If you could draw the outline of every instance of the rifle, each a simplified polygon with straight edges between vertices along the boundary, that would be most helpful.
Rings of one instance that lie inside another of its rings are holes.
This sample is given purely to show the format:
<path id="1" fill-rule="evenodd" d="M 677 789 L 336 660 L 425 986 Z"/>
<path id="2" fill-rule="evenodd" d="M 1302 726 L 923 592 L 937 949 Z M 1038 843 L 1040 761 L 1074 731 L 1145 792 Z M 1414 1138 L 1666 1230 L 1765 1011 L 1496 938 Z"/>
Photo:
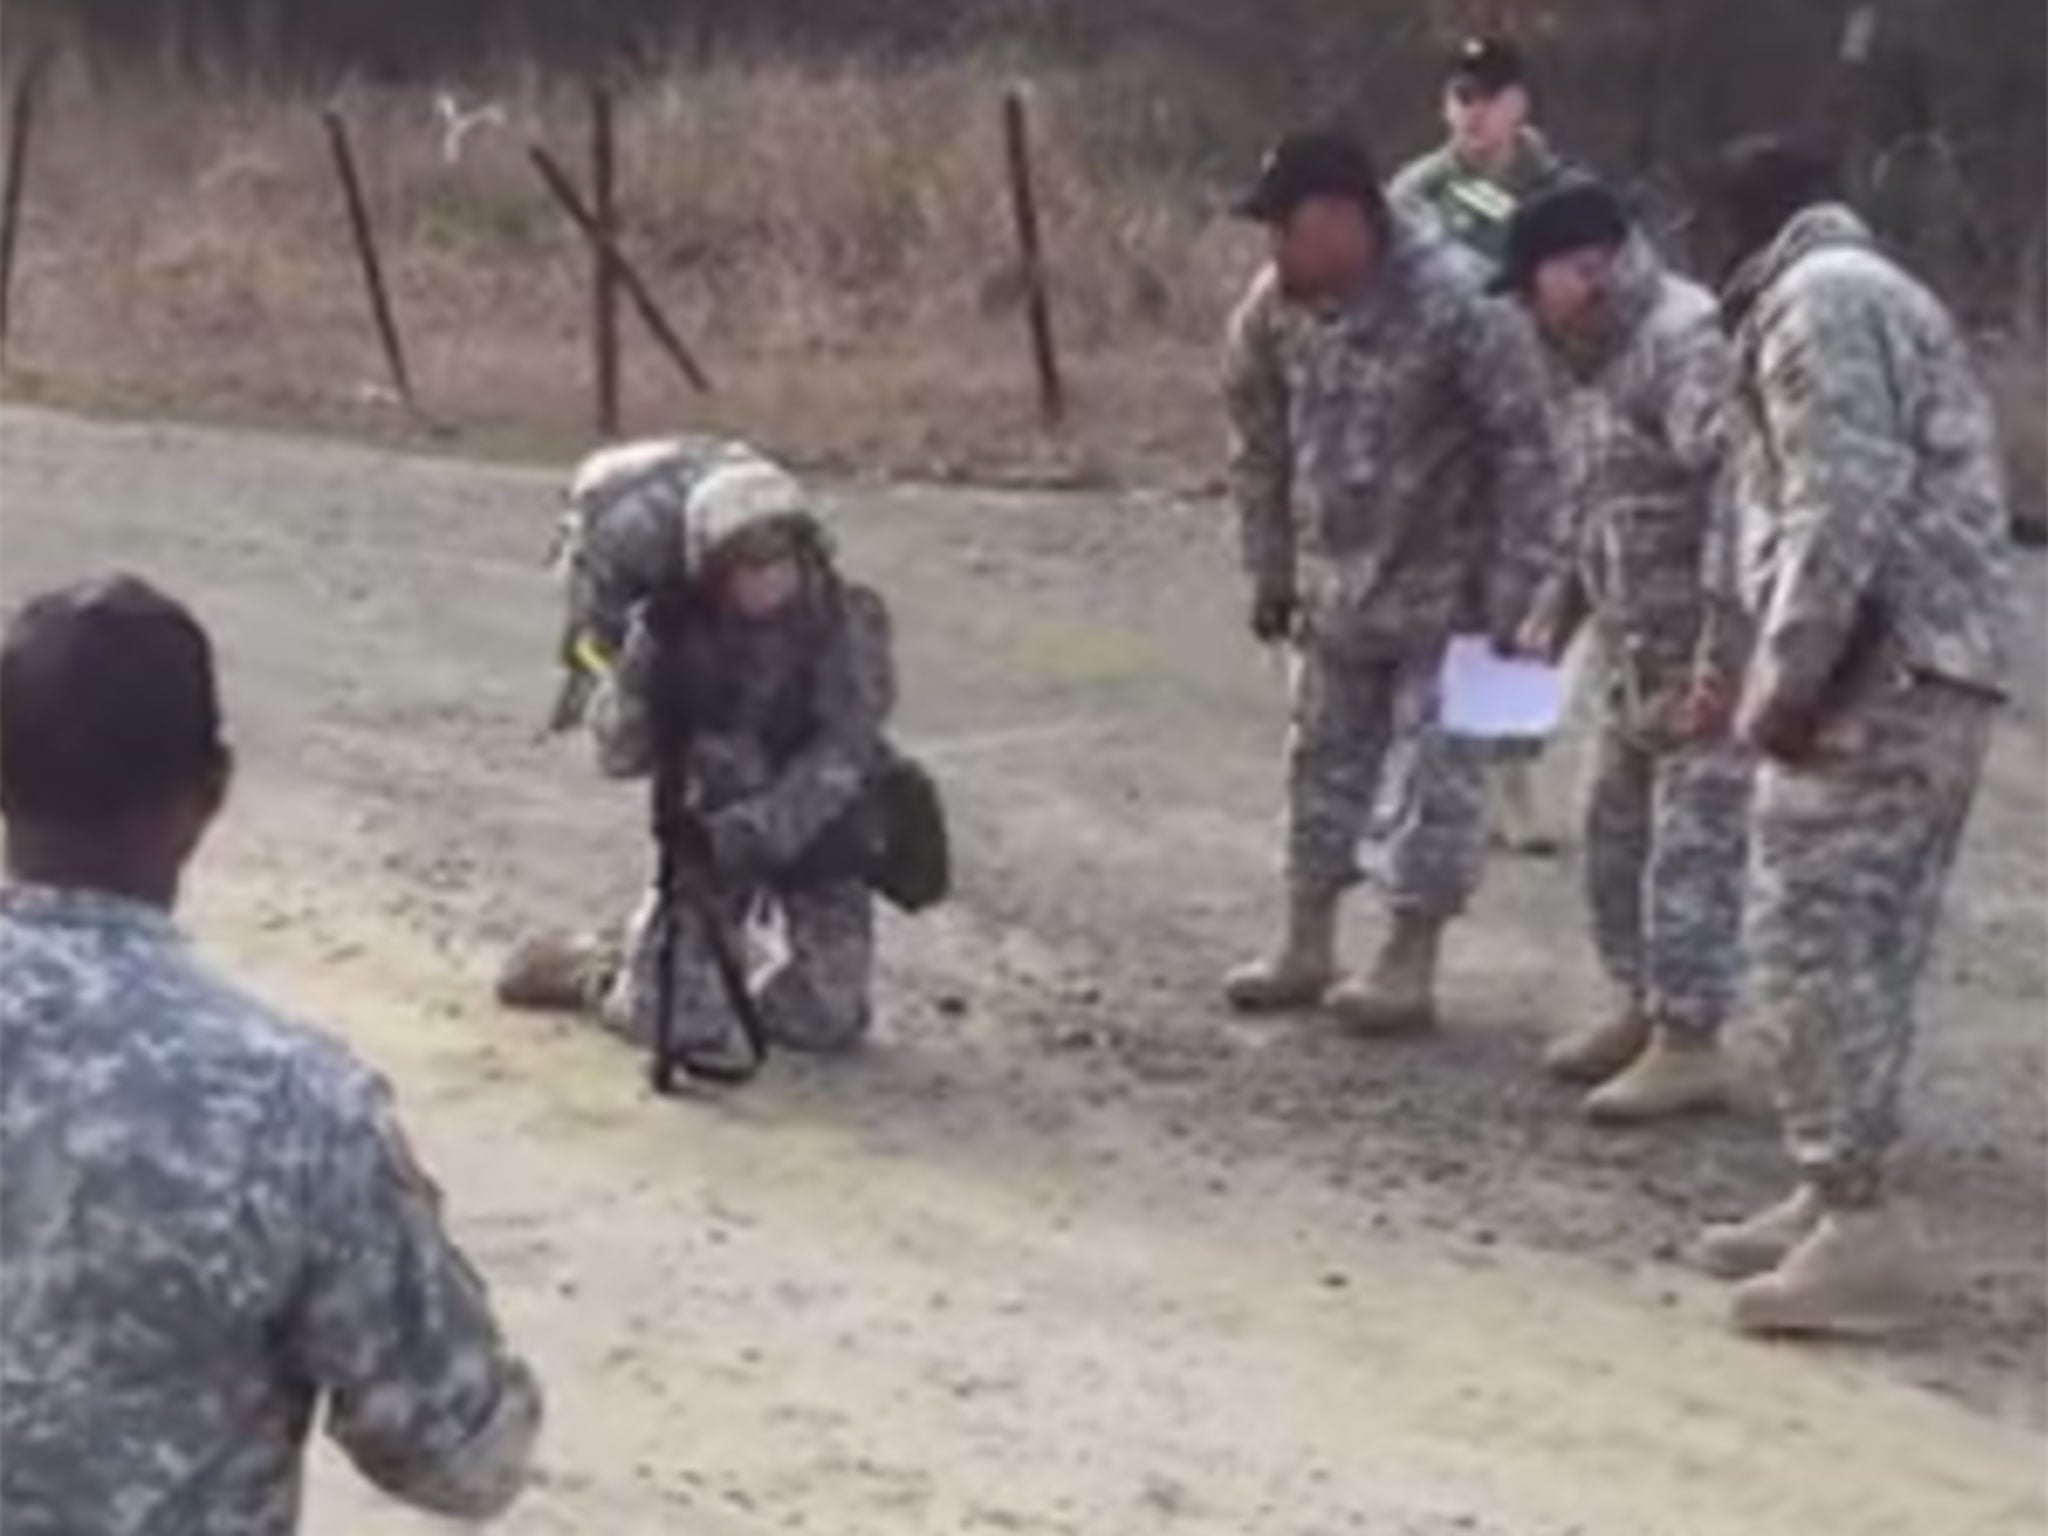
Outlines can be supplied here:
<path id="1" fill-rule="evenodd" d="M 767 1033 L 718 901 L 705 878 L 711 873 L 710 844 L 702 822 L 688 802 L 680 764 L 688 733 L 676 719 L 674 689 L 657 685 L 653 701 L 654 761 L 651 790 L 652 829 L 657 848 L 655 959 L 655 1022 L 649 1084 L 657 1095 L 673 1095 L 677 1067 L 693 1079 L 735 1087 L 757 1076 L 770 1050 Z M 742 1061 L 691 1053 L 675 1042 L 675 964 L 683 911 L 693 916 L 724 995 L 749 1049 Z M 675 644 L 680 632 L 671 629 L 662 644 Z"/>

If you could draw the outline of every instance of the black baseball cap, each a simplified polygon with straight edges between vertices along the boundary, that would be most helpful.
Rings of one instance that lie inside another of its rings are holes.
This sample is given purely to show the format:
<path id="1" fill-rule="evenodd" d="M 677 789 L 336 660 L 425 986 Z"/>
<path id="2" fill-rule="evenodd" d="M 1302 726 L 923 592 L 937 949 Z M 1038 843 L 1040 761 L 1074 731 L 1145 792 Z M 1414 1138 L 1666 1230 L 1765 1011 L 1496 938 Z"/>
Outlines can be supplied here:
<path id="1" fill-rule="evenodd" d="M 1812 204 L 1839 197 L 1839 181 L 1833 158 L 1819 146 L 1790 135 L 1760 134 L 1739 138 L 1721 149 L 1709 171 L 1706 190 L 1711 203 L 1746 250 L 1767 243 L 1791 217 Z"/>
<path id="2" fill-rule="evenodd" d="M 1538 266 L 1555 257 L 1591 247 L 1619 247 L 1629 239 L 1630 219 L 1620 199 L 1601 182 L 1581 177 L 1523 203 L 1513 215 L 1507 232 L 1505 256 L 1490 286 L 1495 293 L 1526 291 Z"/>
<path id="3" fill-rule="evenodd" d="M 1250 189 L 1232 206 L 1236 216 L 1267 224 L 1282 224 L 1303 202 L 1326 197 L 1349 198 L 1369 213 L 1378 214 L 1385 206 L 1377 169 L 1370 154 L 1358 140 L 1340 130 L 1303 130 L 1286 135 L 1268 152 Z"/>
<path id="4" fill-rule="evenodd" d="M 1491 97 L 1511 87 L 1526 84 L 1527 66 L 1521 50 L 1509 39 L 1498 36 L 1474 36 L 1463 41 L 1452 54 L 1447 71 L 1448 83 L 1454 87 L 1465 87 L 1482 96 Z"/>

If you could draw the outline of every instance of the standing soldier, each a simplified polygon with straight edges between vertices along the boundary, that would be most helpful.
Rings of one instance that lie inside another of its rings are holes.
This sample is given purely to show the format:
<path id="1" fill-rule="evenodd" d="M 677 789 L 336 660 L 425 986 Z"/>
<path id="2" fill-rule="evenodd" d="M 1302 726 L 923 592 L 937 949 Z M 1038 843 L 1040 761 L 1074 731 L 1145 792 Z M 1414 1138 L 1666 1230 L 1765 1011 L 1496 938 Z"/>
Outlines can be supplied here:
<path id="1" fill-rule="evenodd" d="M 1563 167 L 1530 123 L 1532 104 L 1525 60 L 1513 42 L 1500 37 L 1468 38 L 1452 55 L 1442 103 L 1449 142 L 1406 167 L 1389 183 L 1389 198 L 1406 217 L 1434 227 L 1473 255 L 1490 278 L 1505 254 L 1509 225 L 1518 204 L 1556 184 Z M 1533 771 L 1542 743 L 1515 739 L 1492 741 L 1450 736 L 1440 741 L 1434 771 L 1473 780 L 1491 785 L 1493 836 L 1510 851 L 1534 855 L 1555 853 L 1555 841 L 1541 825 L 1535 806 Z"/>
<path id="2" fill-rule="evenodd" d="M 1228 999 L 1245 1010 L 1326 1005 L 1355 1028 L 1381 1033 L 1431 1024 L 1440 933 L 1474 888 L 1483 858 L 1483 805 L 1459 784 L 1411 771 L 1435 731 L 1442 657 L 1453 626 L 1483 628 L 1503 650 L 1512 647 L 1537 584 L 1550 576 L 1556 482 L 1533 343 L 1513 312 L 1485 297 L 1464 260 L 1390 209 L 1365 149 L 1340 133 L 1299 133 L 1281 141 L 1239 211 L 1270 228 L 1272 256 L 1230 323 L 1225 388 L 1233 433 L 1232 476 L 1257 638 L 1297 646 L 1288 803 L 1286 928 L 1278 949 L 1227 978 Z M 1391 931 L 1364 981 L 1336 983 L 1335 925 L 1341 893 L 1357 878 L 1358 845 L 1383 791 L 1400 804 L 1385 858 Z M 1468 611 L 1483 576 L 1482 614 Z"/>
<path id="3" fill-rule="evenodd" d="M 2005 510 L 1993 416 L 1958 327 L 1925 288 L 1879 253 L 1862 223 L 1836 199 L 1826 162 L 1779 140 L 1738 144 L 1721 163 L 1718 206 L 1737 257 L 1723 299 L 1739 358 L 1735 450 L 1743 528 L 1743 586 L 1759 630 L 1738 713 L 1738 732 L 1762 754 L 1752 831 L 1746 946 L 1755 1012 L 1781 1047 L 1780 1088 L 1787 1143 L 1800 1180 L 1787 1199 L 1744 1222 L 1707 1230 L 1700 1257 L 1717 1274 L 1747 1278 L 1734 1294 L 1733 1319 L 1745 1331 L 1881 1331 L 1909 1318 L 1917 1290 L 1911 1254 L 1884 1196 L 1883 1165 L 1898 1133 L 1898 1095 L 1914 1032 L 1913 1003 L 2002 695 Z"/>
<path id="4" fill-rule="evenodd" d="M 1532 104 L 1524 58 L 1511 40 L 1477 36 L 1462 43 L 1451 58 L 1442 109 L 1449 136 L 1445 145 L 1406 166 L 1389 184 L 1388 196 L 1405 216 L 1431 222 L 1442 233 L 1474 253 L 1491 271 L 1505 256 L 1510 221 L 1519 203 L 1555 185 L 1563 169 L 1531 122 Z"/>
<path id="5" fill-rule="evenodd" d="M 1732 356 L 1710 294 L 1667 273 L 1606 187 L 1580 181 L 1526 202 L 1514 217 L 1500 283 L 1528 308 L 1544 345 L 1552 406 L 1575 524 L 1576 565 L 1533 620 L 1530 648 L 1559 656 L 1589 615 L 1602 659 L 1602 712 L 1584 818 L 1584 870 L 1596 950 L 1615 993 L 1611 1013 L 1554 1046 L 1547 1063 L 1558 1076 L 1598 1083 L 1584 1107 L 1595 1121 L 1640 1121 L 1722 1104 L 1727 1078 L 1717 1039 L 1737 982 L 1741 876 L 1749 777 L 1746 755 L 1728 739 L 1732 703 L 1744 660 L 1743 630 L 1734 583 L 1732 511 L 1719 493 Z"/>
<path id="6" fill-rule="evenodd" d="M 393 1495 L 433 1512 L 482 1519 L 505 1507 L 520 1489 L 541 1413 L 535 1380 L 505 1348 L 479 1279 L 442 1230 L 438 1195 L 407 1149 L 383 1085 L 333 1041 L 286 1021 L 201 966 L 170 923 L 183 869 L 221 806 L 229 778 L 207 637 L 185 609 L 126 577 L 33 600 L 10 626 L 0 656 L 0 808 L 6 823 L 7 882 L 0 901 L 0 1339 L 7 1365 L 0 1410 L 0 1523 L 11 1536 L 184 1531 L 285 1536 L 297 1526 L 304 1438 L 316 1414 L 364 1475 Z"/>

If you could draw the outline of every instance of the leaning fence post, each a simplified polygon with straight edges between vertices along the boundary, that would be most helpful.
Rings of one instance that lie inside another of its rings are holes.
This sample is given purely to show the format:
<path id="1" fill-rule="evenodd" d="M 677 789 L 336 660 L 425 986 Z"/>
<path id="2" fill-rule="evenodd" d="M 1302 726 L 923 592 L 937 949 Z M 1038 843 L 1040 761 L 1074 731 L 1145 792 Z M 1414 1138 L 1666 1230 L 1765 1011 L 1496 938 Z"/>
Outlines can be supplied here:
<path id="1" fill-rule="evenodd" d="M 1064 415 L 1064 395 L 1053 334 L 1031 165 L 1025 99 L 1022 90 L 1012 87 L 1004 98 L 1004 123 L 1009 186 L 1015 222 L 1032 355 L 1038 381 L 1041 418 L 1048 427 L 1058 426 Z"/>
<path id="2" fill-rule="evenodd" d="M 33 57 L 18 79 L 8 114 L 8 143 L 4 175 L 4 187 L 0 187 L 0 357 L 4 357 L 11 314 L 11 296 L 21 205 L 25 184 L 28 154 L 41 82 L 51 56 L 46 51 Z"/>
<path id="3" fill-rule="evenodd" d="M 393 383 L 401 400 L 409 408 L 417 408 L 399 334 L 388 297 L 382 268 L 345 125 L 338 111 L 330 107 L 321 113 L 344 196 L 348 217 L 375 323 Z"/>
<path id="4" fill-rule="evenodd" d="M 684 378 L 700 392 L 711 392 L 713 385 L 655 301 L 643 279 L 600 228 L 594 215 L 584 204 L 562 167 L 539 145 L 529 145 L 528 156 L 546 186 L 597 253 L 613 268 L 617 280 L 654 338 Z"/>
<path id="5" fill-rule="evenodd" d="M 620 433 L 621 399 L 616 272 L 602 245 L 592 250 L 593 354 L 596 429 L 603 438 L 616 438 Z M 595 82 L 590 86 L 592 194 L 594 220 L 606 246 L 615 245 L 617 236 L 615 193 L 615 146 L 613 98 L 605 83 Z"/>

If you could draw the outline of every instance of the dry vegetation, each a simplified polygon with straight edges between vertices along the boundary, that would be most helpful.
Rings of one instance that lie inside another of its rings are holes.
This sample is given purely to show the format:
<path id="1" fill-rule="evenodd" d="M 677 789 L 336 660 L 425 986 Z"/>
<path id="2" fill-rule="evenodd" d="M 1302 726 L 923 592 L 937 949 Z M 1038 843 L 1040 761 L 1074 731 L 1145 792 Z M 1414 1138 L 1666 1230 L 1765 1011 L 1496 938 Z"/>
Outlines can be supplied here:
<path id="1" fill-rule="evenodd" d="M 1034 73 L 1038 173 L 1073 408 L 1068 431 L 1052 438 L 1037 429 L 1001 160 L 999 101 L 1006 71 L 988 57 L 917 65 L 723 64 L 646 81 L 621 97 L 619 139 L 626 244 L 717 381 L 715 396 L 692 396 L 626 314 L 628 430 L 709 427 L 744 433 L 804 463 L 876 473 L 1087 480 L 1139 477 L 1184 487 L 1209 481 L 1217 461 L 1212 357 L 1223 314 L 1257 257 L 1257 238 L 1217 212 L 1236 158 L 1197 150 L 1220 138 L 1195 88 L 1164 88 L 1129 64 Z M 74 68 L 53 80 L 36 138 L 8 361 L 11 392 L 97 406 L 328 426 L 377 434 L 411 430 L 391 406 L 312 95 L 167 86 L 160 77 L 89 76 Z M 421 398 L 472 447 L 562 455 L 590 436 L 589 257 L 526 164 L 525 145 L 544 141 L 582 175 L 589 131 L 581 92 L 516 69 L 461 104 L 500 108 L 451 155 L 430 88 L 344 92 Z M 2007 337 L 1990 353 L 2026 502 L 2041 506 L 2044 396 L 2041 342 Z"/>
<path id="2" fill-rule="evenodd" d="M 1114 102 L 1144 104 L 1078 74 L 1039 83 L 1034 100 L 1039 177 L 1061 336 L 1075 398 L 1072 430 L 1056 443 L 1037 433 L 1001 156 L 998 74 L 957 64 L 891 72 L 729 67 L 642 87 L 621 99 L 619 129 L 624 241 L 717 381 L 714 397 L 692 397 L 626 315 L 630 427 L 713 424 L 751 434 L 807 461 L 942 474 L 1018 469 L 1078 475 L 1208 460 L 1211 354 L 1224 307 L 1256 258 L 1256 240 L 1214 215 L 1214 193 L 1143 169 L 1127 151 L 1143 124 L 1120 122 Z M 187 95 L 66 80 L 52 94 L 38 135 L 9 363 L 17 385 L 55 397 L 375 426 L 384 378 L 313 99 Z M 588 254 L 525 162 L 525 144 L 541 140 L 582 173 L 588 113 L 581 95 L 528 80 L 491 95 L 506 121 L 471 131 L 451 161 L 430 91 L 351 92 L 345 99 L 421 395 L 433 412 L 474 431 L 572 441 L 590 421 Z"/>

